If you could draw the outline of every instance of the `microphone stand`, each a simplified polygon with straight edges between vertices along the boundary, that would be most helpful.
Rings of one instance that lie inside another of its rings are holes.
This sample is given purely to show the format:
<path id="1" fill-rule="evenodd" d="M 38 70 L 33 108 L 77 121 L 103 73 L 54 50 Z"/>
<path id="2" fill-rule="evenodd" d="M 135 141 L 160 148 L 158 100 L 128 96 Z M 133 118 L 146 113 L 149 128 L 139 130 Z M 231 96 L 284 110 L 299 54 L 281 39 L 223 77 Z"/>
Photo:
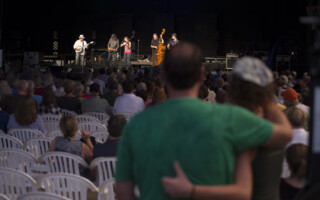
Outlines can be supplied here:
<path id="1" fill-rule="evenodd" d="M 137 62 L 139 58 L 139 51 L 140 47 L 139 42 L 140 42 L 139 37 L 137 41 L 138 41 L 138 49 L 137 52 L 138 50 Z"/>

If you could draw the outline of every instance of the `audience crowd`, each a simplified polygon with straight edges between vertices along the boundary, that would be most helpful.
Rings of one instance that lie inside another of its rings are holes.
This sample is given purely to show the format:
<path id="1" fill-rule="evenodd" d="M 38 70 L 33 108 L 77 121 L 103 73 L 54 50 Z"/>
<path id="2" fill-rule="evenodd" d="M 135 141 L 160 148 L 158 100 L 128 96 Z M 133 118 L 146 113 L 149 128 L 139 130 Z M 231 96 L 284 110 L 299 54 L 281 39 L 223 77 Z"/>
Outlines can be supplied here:
<path id="1" fill-rule="evenodd" d="M 32 66 L 21 69 L 12 68 L 1 74 L 0 89 L 0 129 L 5 133 L 14 128 L 28 128 L 35 129 L 48 134 L 40 115 L 49 114 L 61 116 L 59 127 L 63 135 L 54 139 L 51 144 L 49 151 L 58 151 L 70 153 L 81 157 L 89 163 L 97 157 L 118 157 L 116 176 L 116 190 L 118 199 L 132 199 L 134 184 L 138 185 L 141 199 L 162 199 L 179 198 L 204 199 L 208 198 L 227 199 L 292 200 L 305 185 L 307 156 L 309 139 L 308 122 L 310 111 L 310 77 L 308 73 L 299 74 L 293 70 L 272 71 L 259 59 L 248 57 L 241 58 L 235 63 L 233 71 L 229 72 L 222 71 L 212 72 L 202 65 L 201 52 L 197 47 L 187 43 L 181 43 L 167 53 L 162 67 L 124 69 L 112 68 L 102 68 L 98 70 L 87 69 L 83 74 L 61 72 L 56 74 L 35 70 Z M 75 138 L 79 135 L 77 119 L 72 116 L 62 116 L 62 110 L 74 111 L 77 115 L 89 112 L 105 113 L 110 117 L 106 124 L 109 135 L 104 143 L 96 143 L 89 132 L 81 131 L 81 141 Z M 88 178 L 93 178 L 88 171 L 83 171 L 82 175 Z"/>

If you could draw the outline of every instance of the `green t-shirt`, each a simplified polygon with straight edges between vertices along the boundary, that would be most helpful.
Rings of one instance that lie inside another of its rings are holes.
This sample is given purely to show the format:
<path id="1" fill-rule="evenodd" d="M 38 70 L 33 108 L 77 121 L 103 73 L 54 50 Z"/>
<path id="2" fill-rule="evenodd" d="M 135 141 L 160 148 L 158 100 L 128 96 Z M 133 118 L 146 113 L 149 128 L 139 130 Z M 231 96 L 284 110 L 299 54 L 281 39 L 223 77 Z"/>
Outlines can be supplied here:
<path id="1" fill-rule="evenodd" d="M 166 195 L 161 184 L 161 178 L 164 176 L 175 176 L 173 165 L 174 161 L 179 161 L 188 178 L 194 183 L 204 185 L 217 185 L 233 183 L 233 176 L 236 153 L 245 149 L 266 143 L 271 136 L 273 129 L 273 125 L 269 122 L 256 116 L 242 108 L 231 105 L 213 105 L 194 98 L 179 98 L 175 99 L 170 99 L 159 105 L 147 109 L 132 119 L 129 124 L 125 127 L 118 151 L 118 157 L 116 173 L 116 180 L 121 181 L 133 181 L 138 185 L 141 199 L 172 199 Z"/>

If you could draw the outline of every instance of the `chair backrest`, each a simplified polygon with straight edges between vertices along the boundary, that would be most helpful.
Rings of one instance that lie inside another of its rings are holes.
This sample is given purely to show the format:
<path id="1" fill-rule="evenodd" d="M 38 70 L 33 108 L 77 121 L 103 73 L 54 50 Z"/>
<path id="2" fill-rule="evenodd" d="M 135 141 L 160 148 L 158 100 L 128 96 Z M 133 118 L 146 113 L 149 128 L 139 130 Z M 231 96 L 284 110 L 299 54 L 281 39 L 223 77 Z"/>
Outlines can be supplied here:
<path id="1" fill-rule="evenodd" d="M 80 176 L 71 174 L 53 173 L 54 174 L 49 174 L 42 176 L 38 179 L 38 183 L 42 186 L 45 191 L 51 193 L 58 194 L 65 197 L 75 200 L 82 200 L 87 199 L 87 193 L 88 189 L 89 189 L 94 192 L 98 192 L 98 188 L 90 181 L 87 179 Z"/>
<path id="2" fill-rule="evenodd" d="M 113 179 L 106 181 L 101 184 L 99 188 L 99 195 L 98 199 L 101 200 L 105 199 L 109 200 L 113 200 L 117 199 L 115 197 L 115 183 L 114 179 Z"/>
<path id="3" fill-rule="evenodd" d="M 90 122 L 88 123 L 79 123 L 78 126 L 79 130 L 81 131 L 85 130 L 86 131 L 92 132 L 90 133 L 101 131 L 105 131 L 107 130 L 106 127 L 99 123 L 94 122 Z"/>
<path id="4" fill-rule="evenodd" d="M 30 193 L 24 194 L 18 197 L 17 200 L 70 200 L 69 198 L 63 197 L 63 196 L 51 193 L 39 192 L 34 192 Z"/>
<path id="5" fill-rule="evenodd" d="M 62 109 L 61 109 L 63 117 L 64 116 L 75 116 L 78 114 L 75 112 L 70 110 Z"/>
<path id="6" fill-rule="evenodd" d="M 63 134 L 60 129 L 58 130 L 52 131 L 46 135 L 47 138 L 54 139 L 55 137 L 62 136 L 63 138 Z M 79 140 L 81 139 L 81 133 L 82 132 L 78 131 L 76 133 L 76 138 L 74 139 Z"/>
<path id="7" fill-rule="evenodd" d="M 43 114 L 39 116 L 42 118 L 42 119 L 44 123 L 49 122 L 55 122 L 59 123 L 61 119 L 61 116 L 57 115 L 49 114 Z"/>
<path id="8" fill-rule="evenodd" d="M 55 130 L 50 132 L 46 134 L 46 138 L 47 137 L 52 139 L 58 136 L 63 136 L 63 135 L 60 129 L 59 130 Z"/>
<path id="9" fill-rule="evenodd" d="M 110 180 L 114 178 L 116 167 L 116 157 L 100 157 L 95 159 L 91 162 L 90 167 L 91 170 L 96 169 L 97 175 L 97 184 L 100 185 L 104 182 L 108 180 Z"/>
<path id="10" fill-rule="evenodd" d="M 79 175 L 81 171 L 80 166 L 83 168 L 88 168 L 88 166 L 86 162 L 80 157 L 69 153 L 63 152 L 48 152 L 40 157 L 39 160 L 47 165 L 48 168 L 51 173 L 67 173 Z"/>
<path id="11" fill-rule="evenodd" d="M 11 200 L 5 195 L 0 193 L 0 200 Z"/>
<path id="12" fill-rule="evenodd" d="M 10 129 L 7 134 L 17 138 L 23 143 L 27 140 L 33 138 L 45 137 L 43 133 L 38 130 L 34 129 L 22 128 L 18 128 L 20 129 Z"/>
<path id="13" fill-rule="evenodd" d="M 100 122 L 101 122 L 106 119 L 109 119 L 110 117 L 109 115 L 105 113 L 91 112 L 87 112 L 83 114 L 88 115 L 96 118 L 100 120 Z"/>
<path id="14" fill-rule="evenodd" d="M 15 199 L 19 196 L 27 193 L 34 190 L 36 186 L 36 181 L 29 175 L 23 172 L 13 169 L 0 167 L 0 193 L 4 194 L 11 199 Z"/>
<path id="15" fill-rule="evenodd" d="M 17 149 L 4 149 L 0 150 L 0 167 L 6 167 L 14 169 L 19 170 L 26 173 L 31 174 L 37 160 L 32 154 L 23 150 Z"/>
<path id="16" fill-rule="evenodd" d="M 23 148 L 23 145 L 21 141 L 15 137 L 3 134 L 0 134 L 0 149 L 10 148 L 14 148 L 21 149 Z"/>
<path id="17" fill-rule="evenodd" d="M 59 126 L 59 122 L 44 122 L 45 130 L 46 128 L 47 133 L 57 130 L 60 130 Z"/>
<path id="18" fill-rule="evenodd" d="M 98 132 L 93 132 L 92 131 L 91 136 L 95 138 L 96 141 L 100 143 L 104 143 L 107 139 L 109 135 L 109 132 L 107 131 L 96 131 Z"/>
<path id="19" fill-rule="evenodd" d="M 46 153 L 49 149 L 50 145 L 52 141 L 52 139 L 48 138 L 34 138 L 27 140 L 24 144 L 24 146 L 27 150 L 29 152 L 35 156 L 37 158 L 38 158 L 42 155 Z"/>
<path id="20" fill-rule="evenodd" d="M 127 119 L 125 120 L 130 121 L 133 116 L 137 114 L 138 113 L 116 113 L 116 115 L 122 115 Z"/>
<path id="21" fill-rule="evenodd" d="M 1 128 L 0 130 L 0 134 L 6 134 Z"/>
<path id="22" fill-rule="evenodd" d="M 91 116 L 83 114 L 81 115 L 79 115 L 75 116 L 77 120 L 78 123 L 88 123 L 93 122 L 100 123 L 100 120 L 98 118 Z"/>

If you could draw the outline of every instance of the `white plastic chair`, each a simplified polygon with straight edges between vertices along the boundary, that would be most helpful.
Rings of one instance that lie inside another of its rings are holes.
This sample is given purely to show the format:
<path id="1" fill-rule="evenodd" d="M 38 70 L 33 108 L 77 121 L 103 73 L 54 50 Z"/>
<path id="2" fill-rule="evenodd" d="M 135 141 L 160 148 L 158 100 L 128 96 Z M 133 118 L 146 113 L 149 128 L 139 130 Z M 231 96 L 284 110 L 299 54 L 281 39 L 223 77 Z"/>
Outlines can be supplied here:
<path id="1" fill-rule="evenodd" d="M 47 137 L 52 139 L 59 136 L 63 136 L 63 135 L 60 129 L 59 130 L 55 130 L 50 132 L 46 134 L 46 138 Z"/>
<path id="2" fill-rule="evenodd" d="M 0 134 L 6 134 L 1 128 L 0 130 Z"/>
<path id="3" fill-rule="evenodd" d="M 99 123 L 94 122 L 90 122 L 88 123 L 79 123 L 78 126 L 79 130 L 82 131 L 89 131 L 91 133 L 101 131 L 105 131 L 107 130 L 106 127 Z"/>
<path id="4" fill-rule="evenodd" d="M 38 158 L 42 155 L 46 153 L 49 149 L 50 145 L 52 141 L 52 139 L 48 138 L 32 138 L 34 139 L 30 139 L 25 142 L 24 146 L 27 150 L 29 152 L 35 156 L 37 158 Z"/>
<path id="5" fill-rule="evenodd" d="M 43 114 L 39 116 L 42 118 L 42 119 L 44 123 L 49 122 L 55 122 L 59 123 L 61 119 L 61 116 L 57 115 L 49 114 Z"/>
<path id="6" fill-rule="evenodd" d="M 98 192 L 98 188 L 90 181 L 87 179 L 77 175 L 71 174 L 52 173 L 54 174 L 49 174 L 41 176 L 38 180 L 38 184 L 47 192 L 61 195 L 62 196 L 75 200 L 82 200 L 87 199 L 87 192 L 89 188 L 92 192 Z"/>
<path id="7" fill-rule="evenodd" d="M 11 200 L 5 195 L 0 193 L 0 200 Z"/>
<path id="8" fill-rule="evenodd" d="M 30 193 L 24 194 L 18 197 L 17 200 L 70 200 L 69 198 L 63 197 L 63 196 L 51 193 L 39 192 L 34 192 Z"/>
<path id="9" fill-rule="evenodd" d="M 54 139 L 54 138 L 59 136 L 63 137 L 63 134 L 60 129 L 58 130 L 52 131 L 46 135 L 47 138 Z M 80 140 L 81 138 L 81 132 L 79 131 L 77 131 L 76 136 L 76 140 Z"/>
<path id="10" fill-rule="evenodd" d="M 5 194 L 8 198 L 13 200 L 15 199 L 19 196 L 23 194 L 25 194 L 36 189 L 36 181 L 29 175 L 23 172 L 14 169 L 6 168 L 1 168 L 0 166 L 0 193 Z"/>
<path id="11" fill-rule="evenodd" d="M 102 184 L 104 182 L 108 180 L 110 180 L 114 178 L 114 176 L 116 168 L 116 157 L 100 157 L 93 160 L 90 165 L 90 169 L 93 170 L 95 169 L 96 171 L 96 181 L 98 186 Z"/>
<path id="12" fill-rule="evenodd" d="M 100 131 L 96 132 L 92 132 L 91 135 L 91 136 L 95 138 L 96 141 L 100 143 L 105 143 L 103 142 L 107 141 L 108 135 L 109 137 L 109 132 L 107 131 Z"/>
<path id="13" fill-rule="evenodd" d="M 88 165 L 84 159 L 78 156 L 69 153 L 63 152 L 48 152 L 40 157 L 38 161 L 45 163 L 49 169 L 50 173 L 66 173 L 80 175 L 80 165 L 84 168 L 88 168 Z"/>
<path id="14" fill-rule="evenodd" d="M 115 190 L 115 183 L 114 179 L 113 179 L 106 181 L 101 184 L 99 188 L 99 194 L 98 199 L 101 200 L 114 200 L 116 199 Z"/>
<path id="15" fill-rule="evenodd" d="M 65 109 L 61 109 L 63 117 L 64 116 L 75 116 L 78 114 L 76 112 L 69 110 Z"/>
<path id="16" fill-rule="evenodd" d="M 87 112 L 83 114 L 87 115 L 92 116 L 100 120 L 100 122 L 103 122 L 103 120 L 111 118 L 110 117 L 109 115 L 105 113 L 91 112 Z"/>
<path id="17" fill-rule="evenodd" d="M 117 113 L 114 115 L 122 115 L 127 119 L 125 120 L 130 121 L 133 116 L 137 114 L 138 113 Z"/>
<path id="18" fill-rule="evenodd" d="M 84 114 L 80 115 L 75 116 L 75 119 L 76 117 L 78 123 L 89 123 L 93 122 L 100 123 L 100 120 L 98 118 Z"/>
<path id="19" fill-rule="evenodd" d="M 19 170 L 26 173 L 31 175 L 32 172 L 37 161 L 37 159 L 30 153 L 23 150 L 17 149 L 2 149 L 4 150 L 0 150 L 0 167 L 6 167 L 14 169 Z"/>
<path id="20" fill-rule="evenodd" d="M 59 122 L 44 122 L 45 130 L 46 128 L 47 133 L 57 130 L 60 130 L 59 126 Z"/>
<path id="21" fill-rule="evenodd" d="M 10 129 L 7 134 L 17 138 L 23 143 L 27 140 L 33 138 L 41 138 L 45 137 L 43 133 L 38 130 L 34 129 L 22 128 L 18 128 L 20 129 Z"/>
<path id="22" fill-rule="evenodd" d="M 0 149 L 10 148 L 14 148 L 21 149 L 23 148 L 23 145 L 21 141 L 15 137 L 4 134 L 0 134 Z"/>

